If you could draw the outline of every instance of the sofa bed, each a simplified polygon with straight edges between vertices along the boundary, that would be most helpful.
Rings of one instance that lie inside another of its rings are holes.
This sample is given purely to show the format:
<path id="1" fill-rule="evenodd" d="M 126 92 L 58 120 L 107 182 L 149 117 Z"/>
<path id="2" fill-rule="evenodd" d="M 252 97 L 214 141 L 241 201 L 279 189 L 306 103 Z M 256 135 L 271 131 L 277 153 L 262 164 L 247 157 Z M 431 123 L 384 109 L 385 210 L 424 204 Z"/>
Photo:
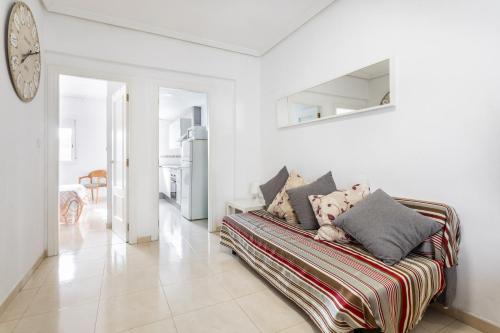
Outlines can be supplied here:
<path id="1" fill-rule="evenodd" d="M 293 224 L 265 210 L 260 210 L 227 216 L 223 220 L 221 228 L 221 244 L 228 247 L 274 287 L 304 310 L 322 332 L 350 332 L 360 329 L 376 329 L 390 333 L 404 333 L 410 331 L 422 319 L 427 306 L 446 290 L 447 270 L 457 265 L 460 234 L 459 221 L 454 210 L 450 206 L 438 203 L 402 198 L 393 198 L 399 203 L 438 223 L 441 227 L 439 231 L 426 239 L 395 265 L 388 265 L 373 255 L 355 240 L 345 243 L 332 242 L 318 239 L 316 230 L 306 230 L 299 224 Z"/>

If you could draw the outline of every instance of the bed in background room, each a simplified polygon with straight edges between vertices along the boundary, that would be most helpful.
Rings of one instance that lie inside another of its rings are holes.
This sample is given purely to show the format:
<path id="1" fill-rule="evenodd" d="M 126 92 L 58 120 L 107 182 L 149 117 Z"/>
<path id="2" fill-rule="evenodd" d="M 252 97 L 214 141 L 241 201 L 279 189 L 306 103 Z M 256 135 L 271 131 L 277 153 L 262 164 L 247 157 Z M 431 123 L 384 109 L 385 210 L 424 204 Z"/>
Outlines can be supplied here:
<path id="1" fill-rule="evenodd" d="M 429 303 L 436 299 L 446 289 L 446 269 L 456 265 L 460 237 L 459 222 L 453 209 L 443 204 L 407 199 L 395 198 L 398 202 L 440 223 L 444 228 L 425 241 L 403 260 L 393 266 L 386 265 L 355 243 L 343 244 L 313 239 L 316 231 L 304 230 L 297 226 L 289 224 L 264 210 L 227 216 L 223 220 L 221 231 L 221 243 L 231 249 L 277 289 L 305 311 L 322 332 L 350 332 L 356 329 L 371 329 L 380 328 L 383 332 L 394 333 L 408 332 L 420 321 Z"/>
<path id="2" fill-rule="evenodd" d="M 59 188 L 59 211 L 60 223 L 76 223 L 78 222 L 84 207 L 88 202 L 88 191 L 83 185 L 79 184 L 72 184 L 68 185 L 61 185 Z"/>

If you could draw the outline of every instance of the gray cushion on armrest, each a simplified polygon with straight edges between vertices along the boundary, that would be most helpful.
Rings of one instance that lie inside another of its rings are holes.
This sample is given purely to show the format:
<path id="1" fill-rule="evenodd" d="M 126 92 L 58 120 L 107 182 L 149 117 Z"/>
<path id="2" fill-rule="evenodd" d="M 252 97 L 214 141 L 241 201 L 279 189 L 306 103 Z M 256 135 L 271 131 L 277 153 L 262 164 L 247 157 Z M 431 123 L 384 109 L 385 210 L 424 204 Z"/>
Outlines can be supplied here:
<path id="1" fill-rule="evenodd" d="M 273 201 L 276 196 L 281 190 L 285 184 L 289 176 L 289 173 L 285 165 L 274 177 L 264 184 L 260 186 L 261 191 L 264 198 L 265 203 L 266 207 L 270 205 Z"/>
<path id="2" fill-rule="evenodd" d="M 417 246 L 430 236 L 440 230 L 442 225 L 399 203 L 383 191 L 379 189 L 358 203 L 351 209 L 337 218 L 334 223 L 357 240 L 373 255 L 389 265 L 394 265 L 404 258 Z"/>

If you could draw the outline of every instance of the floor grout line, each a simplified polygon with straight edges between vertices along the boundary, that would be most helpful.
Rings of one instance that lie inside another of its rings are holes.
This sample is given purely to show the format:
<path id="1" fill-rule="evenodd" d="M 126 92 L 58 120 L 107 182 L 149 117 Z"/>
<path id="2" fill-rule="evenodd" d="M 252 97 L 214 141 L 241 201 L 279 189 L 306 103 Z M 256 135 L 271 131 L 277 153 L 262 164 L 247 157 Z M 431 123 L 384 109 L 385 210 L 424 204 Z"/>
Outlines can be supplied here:
<path id="1" fill-rule="evenodd" d="M 435 332 L 436 333 L 442 332 L 443 331 L 450 326 L 455 322 L 458 320 L 454 319 L 452 320 L 446 325 L 440 329 Z"/>
<path id="2" fill-rule="evenodd" d="M 99 317 L 99 312 L 101 304 L 101 300 L 102 290 L 104 282 L 104 276 L 106 267 L 104 265 L 101 276 L 101 280 L 100 284 L 99 293 L 97 304 L 96 319 L 95 317 L 94 328 L 94 333 L 97 331 L 97 324 Z"/>
<path id="3" fill-rule="evenodd" d="M 254 326 L 259 332 L 263 333 L 263 332 L 260 328 L 254 321 L 237 300 L 236 298 L 234 301 L 241 310 Z"/>
<path id="4" fill-rule="evenodd" d="M 161 283 L 161 278 L 160 281 L 160 286 L 166 302 L 167 302 L 167 306 L 169 307 L 170 315 L 170 317 L 174 325 L 176 332 L 178 332 L 178 329 L 174 319 L 174 315 L 172 309 L 172 308 L 169 301 L 164 288 L 162 284 Z"/>

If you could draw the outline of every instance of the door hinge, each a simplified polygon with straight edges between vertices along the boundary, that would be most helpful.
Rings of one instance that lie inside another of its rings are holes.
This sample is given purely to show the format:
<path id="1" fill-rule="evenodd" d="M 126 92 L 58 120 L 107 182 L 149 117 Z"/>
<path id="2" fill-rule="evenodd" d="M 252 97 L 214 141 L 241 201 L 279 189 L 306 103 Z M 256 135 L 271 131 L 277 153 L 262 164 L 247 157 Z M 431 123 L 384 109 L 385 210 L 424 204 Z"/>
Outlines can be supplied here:
<path id="1" fill-rule="evenodd" d="M 126 161 L 126 167 L 129 167 L 129 158 L 127 158 Z"/>
<path id="2" fill-rule="evenodd" d="M 126 102 L 129 102 L 130 98 L 129 93 L 127 93 L 126 96 Z"/>

